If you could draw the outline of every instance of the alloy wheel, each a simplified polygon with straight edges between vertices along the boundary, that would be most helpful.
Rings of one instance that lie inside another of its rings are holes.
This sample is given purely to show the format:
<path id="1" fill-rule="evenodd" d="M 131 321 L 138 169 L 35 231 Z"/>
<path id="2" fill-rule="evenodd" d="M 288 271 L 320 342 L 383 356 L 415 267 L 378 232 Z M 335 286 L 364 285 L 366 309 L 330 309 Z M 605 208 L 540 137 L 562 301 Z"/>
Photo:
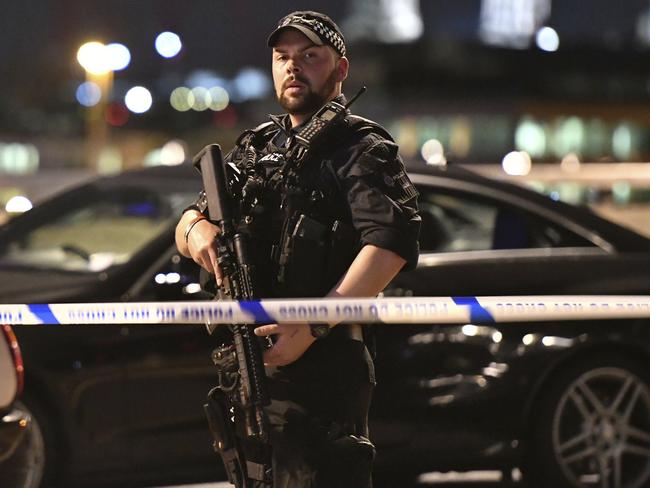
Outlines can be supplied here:
<path id="1" fill-rule="evenodd" d="M 554 455 L 566 479 L 576 487 L 592 486 L 602 488 L 644 488 L 650 481 L 650 389 L 642 379 L 625 369 L 614 367 L 604 367 L 590 370 L 575 379 L 564 392 L 554 413 L 552 427 L 552 442 Z"/>

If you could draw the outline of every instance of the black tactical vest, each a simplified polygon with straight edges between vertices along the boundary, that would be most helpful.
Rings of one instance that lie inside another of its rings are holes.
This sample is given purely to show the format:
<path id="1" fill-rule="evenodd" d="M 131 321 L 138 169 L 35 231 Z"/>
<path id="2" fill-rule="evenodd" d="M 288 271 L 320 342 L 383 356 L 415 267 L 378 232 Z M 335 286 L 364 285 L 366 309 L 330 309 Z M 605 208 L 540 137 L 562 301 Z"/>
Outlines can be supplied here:
<path id="1" fill-rule="evenodd" d="M 291 134 L 279 124 L 279 118 L 242 134 L 233 149 L 224 159 L 240 172 L 233 171 L 233 186 L 242 203 L 242 217 L 239 229 L 250 236 L 256 269 L 254 278 L 259 297 L 318 297 L 327 294 L 345 272 L 360 249 L 359 237 L 352 226 L 349 208 L 345 204 L 346 198 L 336 176 L 336 161 L 367 134 L 376 133 L 391 141 L 390 136 L 379 124 L 350 114 L 341 125 L 321 144 L 311 158 L 291 174 L 282 174 L 287 148 L 291 146 Z M 255 184 L 249 185 L 253 191 L 242 191 L 251 172 L 249 148 L 254 148 L 256 155 Z"/>

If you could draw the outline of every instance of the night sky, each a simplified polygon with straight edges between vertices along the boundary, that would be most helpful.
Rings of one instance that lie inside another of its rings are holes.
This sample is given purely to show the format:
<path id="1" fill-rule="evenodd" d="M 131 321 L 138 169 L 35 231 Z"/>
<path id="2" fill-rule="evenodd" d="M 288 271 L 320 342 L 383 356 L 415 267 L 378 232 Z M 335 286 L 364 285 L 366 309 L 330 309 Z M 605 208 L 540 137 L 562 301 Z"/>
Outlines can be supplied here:
<path id="1" fill-rule="evenodd" d="M 267 66 L 269 57 L 264 41 L 278 18 L 292 10 L 309 8 L 324 10 L 340 23 L 353 9 L 351 0 L 274 0 L 270 1 L 222 0 L 0 0 L 0 64 L 2 71 L 0 86 L 15 86 L 30 82 L 32 77 L 46 77 L 50 74 L 82 72 L 75 59 L 77 48 L 85 41 L 93 39 L 109 42 L 120 42 L 128 46 L 132 53 L 132 65 L 128 68 L 132 77 L 149 76 L 164 68 L 164 63 L 175 63 L 179 69 L 212 68 L 227 75 L 244 65 Z M 627 0 L 620 2 L 608 0 L 557 0 L 553 2 L 551 23 L 561 33 L 562 43 L 574 45 L 584 44 L 596 47 L 603 42 L 616 46 L 623 45 L 634 37 L 636 21 L 640 11 L 650 8 L 648 0 Z M 463 39 L 475 37 L 481 1 L 475 0 L 433 1 L 422 0 L 420 4 L 425 22 L 425 35 L 432 40 L 450 38 Z M 152 48 L 155 34 L 167 29 L 177 32 L 186 44 L 186 49 L 177 59 L 166 61 L 157 56 Z M 379 0 L 357 0 L 358 4 L 375 5 Z"/>

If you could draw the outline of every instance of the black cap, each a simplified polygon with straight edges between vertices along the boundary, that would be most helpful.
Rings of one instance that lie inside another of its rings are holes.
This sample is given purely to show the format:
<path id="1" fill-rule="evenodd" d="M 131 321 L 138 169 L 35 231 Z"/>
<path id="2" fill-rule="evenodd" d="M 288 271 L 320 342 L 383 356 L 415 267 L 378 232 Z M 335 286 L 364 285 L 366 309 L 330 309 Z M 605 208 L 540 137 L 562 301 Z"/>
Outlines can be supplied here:
<path id="1" fill-rule="evenodd" d="M 339 28 L 333 20 L 328 15 L 313 11 L 295 11 L 279 20 L 277 28 L 269 35 L 267 43 L 270 48 L 275 45 L 280 34 L 284 29 L 291 28 L 297 29 L 302 33 L 316 45 L 330 45 L 336 52 L 342 56 L 346 55 L 345 39 Z"/>

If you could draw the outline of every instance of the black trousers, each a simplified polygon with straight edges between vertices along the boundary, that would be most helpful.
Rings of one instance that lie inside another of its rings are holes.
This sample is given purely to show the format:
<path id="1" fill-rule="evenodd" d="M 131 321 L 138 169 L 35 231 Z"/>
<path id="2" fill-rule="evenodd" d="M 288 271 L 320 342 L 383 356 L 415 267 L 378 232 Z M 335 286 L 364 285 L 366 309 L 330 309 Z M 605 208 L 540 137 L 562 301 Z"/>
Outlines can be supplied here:
<path id="1" fill-rule="evenodd" d="M 371 476 L 374 447 L 369 440 L 367 419 L 372 390 L 375 384 L 374 367 L 369 353 L 363 342 L 347 338 L 343 324 L 333 329 L 329 336 L 314 343 L 299 360 L 285 367 L 272 368 L 268 371 L 272 402 L 266 410 L 271 426 L 272 459 L 274 488 L 370 488 Z"/>

